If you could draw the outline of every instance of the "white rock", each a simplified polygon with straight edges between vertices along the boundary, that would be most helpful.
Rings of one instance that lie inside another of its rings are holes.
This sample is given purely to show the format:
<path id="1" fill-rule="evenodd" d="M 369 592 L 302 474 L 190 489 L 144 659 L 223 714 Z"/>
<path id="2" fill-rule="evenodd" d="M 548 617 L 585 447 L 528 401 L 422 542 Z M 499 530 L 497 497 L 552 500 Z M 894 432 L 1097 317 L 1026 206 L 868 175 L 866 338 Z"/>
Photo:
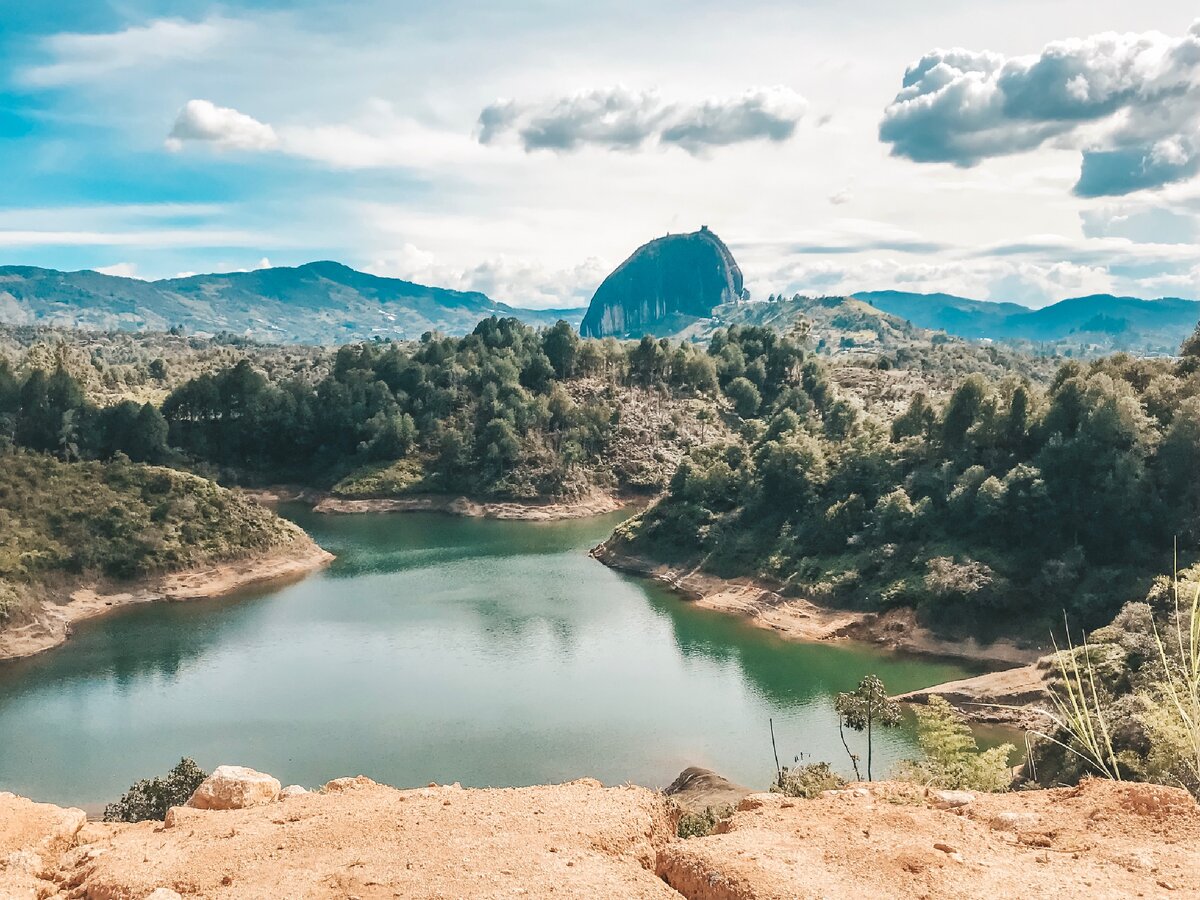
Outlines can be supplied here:
<path id="1" fill-rule="evenodd" d="M 935 807 L 939 809 L 952 809 L 966 806 L 974 801 L 974 794 L 968 791 L 936 790 L 931 792 L 930 797 Z"/>
<path id="2" fill-rule="evenodd" d="M 280 791 L 277 799 L 282 800 L 303 795 L 310 794 L 309 790 L 299 785 L 288 785 Z"/>
<path id="3" fill-rule="evenodd" d="M 196 790 L 186 803 L 188 807 L 209 810 L 239 809 L 271 802 L 280 792 L 280 782 L 271 776 L 242 766 L 219 766 Z"/>
<path id="4" fill-rule="evenodd" d="M 1035 826 L 1040 822 L 1040 817 L 1032 813 L 1006 812 L 1000 812 L 991 817 L 988 824 L 995 830 L 1004 831 L 1014 831 Z"/>

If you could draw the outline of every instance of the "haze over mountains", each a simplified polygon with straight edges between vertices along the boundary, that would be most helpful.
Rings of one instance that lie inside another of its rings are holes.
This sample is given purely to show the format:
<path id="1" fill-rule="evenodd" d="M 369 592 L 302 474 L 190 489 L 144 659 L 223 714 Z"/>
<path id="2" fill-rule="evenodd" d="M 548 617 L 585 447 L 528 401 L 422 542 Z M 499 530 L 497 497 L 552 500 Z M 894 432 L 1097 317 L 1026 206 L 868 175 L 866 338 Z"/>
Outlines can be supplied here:
<path id="1" fill-rule="evenodd" d="M 1038 310 L 1012 303 L 976 300 L 947 294 L 922 294 L 890 290 L 858 292 L 851 297 L 745 299 L 742 273 L 729 248 L 704 226 L 696 232 L 663 236 L 642 245 L 601 283 L 587 309 L 527 309 L 494 301 L 483 293 L 458 291 L 372 275 L 329 261 L 243 272 L 189 276 L 150 282 L 87 271 L 66 272 L 27 266 L 0 267 L 0 324 L 59 326 L 95 330 L 166 330 L 175 325 L 199 334 L 227 332 L 262 341 L 332 344 L 375 338 L 415 339 L 428 330 L 456 336 L 470 332 L 482 318 L 513 316 L 533 326 L 547 326 L 563 319 L 589 337 L 637 338 L 643 334 L 703 340 L 718 328 L 733 324 L 760 324 L 788 331 L 802 317 L 810 322 L 816 342 L 831 349 L 858 347 L 884 349 L 922 337 L 915 331 L 940 332 L 963 338 L 1034 344 L 1045 350 L 1097 353 L 1120 350 L 1153 355 L 1174 353 L 1200 320 L 1200 302 L 1179 298 L 1143 299 L 1102 294 L 1067 299 Z"/>
<path id="2" fill-rule="evenodd" d="M 222 274 L 200 275 L 149 282 L 86 271 L 68 273 L 26 266 L 0 267 L 0 321 L 12 324 L 38 324 L 99 330 L 166 330 L 177 324 L 192 332 L 209 333 L 229 332 L 263 341 L 335 344 L 377 337 L 414 339 L 431 329 L 448 334 L 467 334 L 482 318 L 512 316 L 532 325 L 550 325 L 561 318 L 578 325 L 583 310 L 531 310 L 501 304 L 478 292 L 462 292 L 363 273 L 336 262 L 321 261 L 301 265 Z"/>

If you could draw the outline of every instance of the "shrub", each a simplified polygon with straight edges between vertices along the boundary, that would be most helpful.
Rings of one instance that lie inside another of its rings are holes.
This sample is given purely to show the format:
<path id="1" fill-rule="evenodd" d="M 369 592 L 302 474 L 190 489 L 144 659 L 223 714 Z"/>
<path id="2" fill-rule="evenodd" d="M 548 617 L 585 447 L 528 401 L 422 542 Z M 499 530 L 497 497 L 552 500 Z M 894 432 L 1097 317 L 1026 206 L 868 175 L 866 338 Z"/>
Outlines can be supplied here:
<path id="1" fill-rule="evenodd" d="M 931 695 L 927 704 L 916 708 L 918 724 L 918 741 L 923 759 L 902 761 L 897 770 L 898 778 L 941 788 L 994 792 L 1006 790 L 1012 781 L 1007 761 L 1015 748 L 1008 743 L 981 752 L 969 727 L 960 720 L 951 704 L 941 696 Z"/>
<path id="2" fill-rule="evenodd" d="M 827 762 L 817 762 L 789 768 L 785 766 L 781 768 L 776 781 L 769 790 L 774 793 L 780 793 L 786 796 L 813 799 L 825 790 L 837 789 L 845 786 L 845 780 L 835 773 Z"/>
<path id="3" fill-rule="evenodd" d="M 727 805 L 715 806 L 710 806 L 699 812 L 691 812 L 685 811 L 681 816 L 676 830 L 679 838 L 703 837 L 711 834 L 719 822 L 729 818 L 733 813 L 732 806 Z"/>
<path id="4" fill-rule="evenodd" d="M 167 775 L 138 781 L 116 802 L 106 806 L 103 818 L 105 822 L 135 822 L 149 820 L 164 820 L 169 807 L 183 805 L 195 790 L 209 776 L 190 758 L 183 758 Z"/>

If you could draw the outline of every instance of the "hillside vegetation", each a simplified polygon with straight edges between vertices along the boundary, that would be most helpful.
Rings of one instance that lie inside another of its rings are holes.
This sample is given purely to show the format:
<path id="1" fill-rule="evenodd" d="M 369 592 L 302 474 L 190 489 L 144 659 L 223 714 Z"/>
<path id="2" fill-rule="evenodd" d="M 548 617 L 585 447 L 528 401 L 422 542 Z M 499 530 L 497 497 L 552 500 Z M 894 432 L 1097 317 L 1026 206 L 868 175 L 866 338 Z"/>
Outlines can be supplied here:
<path id="1" fill-rule="evenodd" d="M 1200 543 L 1200 500 L 1194 478 L 1200 459 L 1200 380 L 1193 355 L 1175 363 L 1118 356 L 1088 364 L 1066 363 L 1045 390 L 1013 377 L 968 376 L 943 403 L 918 393 L 891 423 L 847 415 L 816 363 L 773 333 L 734 330 L 714 338 L 711 351 L 719 356 L 731 337 L 744 346 L 752 334 L 767 357 L 786 355 L 789 365 L 770 368 L 759 402 L 739 408 L 744 423 L 735 440 L 694 450 L 679 466 L 662 501 L 618 531 L 613 545 L 659 561 L 694 564 L 720 575 L 759 575 L 783 583 L 786 591 L 835 605 L 876 610 L 913 605 L 924 622 L 952 632 L 1029 629 L 1041 636 L 1065 611 L 1079 624 L 1098 625 L 1110 620 L 1123 599 L 1143 593 L 1151 578 L 1169 567 L 1172 538 L 1191 548 Z M 736 381 L 733 370 L 718 366 L 719 379 L 728 392 Z"/>
<path id="2" fill-rule="evenodd" d="M 596 487 L 618 491 L 654 490 L 665 485 L 684 448 L 721 435 L 721 394 L 713 358 L 702 349 L 646 339 L 639 343 L 581 341 L 566 322 L 539 332 L 513 319 L 486 319 L 466 338 L 427 337 L 417 344 L 371 343 L 341 347 L 327 376 L 314 384 L 303 378 L 270 379 L 247 361 L 181 385 L 162 404 L 173 447 L 233 478 L 288 478 L 326 486 L 334 483 L 349 496 L 386 495 L 405 492 L 457 492 L 479 497 L 530 499 L 578 496 Z"/>
<path id="3" fill-rule="evenodd" d="M 63 462 L 49 455 L 12 451 L 0 455 L 0 626 L 19 623 L 31 608 L 40 588 L 53 588 L 85 577 L 124 580 L 231 560 L 289 545 L 297 539 L 297 529 L 266 509 L 207 480 L 167 468 L 137 464 L 123 458 L 106 461 Z"/>

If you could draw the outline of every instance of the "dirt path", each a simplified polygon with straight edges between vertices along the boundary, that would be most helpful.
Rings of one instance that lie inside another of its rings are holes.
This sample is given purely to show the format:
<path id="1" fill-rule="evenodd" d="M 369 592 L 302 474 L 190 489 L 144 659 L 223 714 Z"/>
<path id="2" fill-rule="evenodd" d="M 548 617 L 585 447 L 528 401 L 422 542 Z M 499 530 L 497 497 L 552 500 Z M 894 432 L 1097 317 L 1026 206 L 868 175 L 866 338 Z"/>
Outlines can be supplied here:
<path id="1" fill-rule="evenodd" d="M 324 790 L 233 810 L 175 809 L 168 828 L 156 821 L 123 826 L 84 822 L 83 814 L 0 794 L 0 897 L 247 900 L 278 897 L 380 900 L 395 898 L 650 898 L 702 900 L 779 900 L 797 898 L 1103 898 L 1200 896 L 1200 868 L 1196 864 L 1200 811 L 1182 789 L 1092 780 L 1071 788 L 992 795 L 940 794 L 909 784 L 878 782 L 809 801 L 752 793 L 713 836 L 680 840 L 675 835 L 675 816 L 663 795 L 638 787 L 605 788 L 590 778 L 561 785 L 497 790 L 464 790 L 456 786 L 398 790 L 362 778 L 333 781 Z"/>
<path id="2" fill-rule="evenodd" d="M 329 563 L 334 557 L 301 532 L 291 545 L 262 556 L 227 562 L 203 568 L 148 578 L 129 584 L 116 585 L 95 583 L 46 596 L 31 623 L 0 632 L 0 660 L 31 656 L 65 643 L 76 623 L 136 604 L 218 597 L 252 585 L 297 580 Z"/>

